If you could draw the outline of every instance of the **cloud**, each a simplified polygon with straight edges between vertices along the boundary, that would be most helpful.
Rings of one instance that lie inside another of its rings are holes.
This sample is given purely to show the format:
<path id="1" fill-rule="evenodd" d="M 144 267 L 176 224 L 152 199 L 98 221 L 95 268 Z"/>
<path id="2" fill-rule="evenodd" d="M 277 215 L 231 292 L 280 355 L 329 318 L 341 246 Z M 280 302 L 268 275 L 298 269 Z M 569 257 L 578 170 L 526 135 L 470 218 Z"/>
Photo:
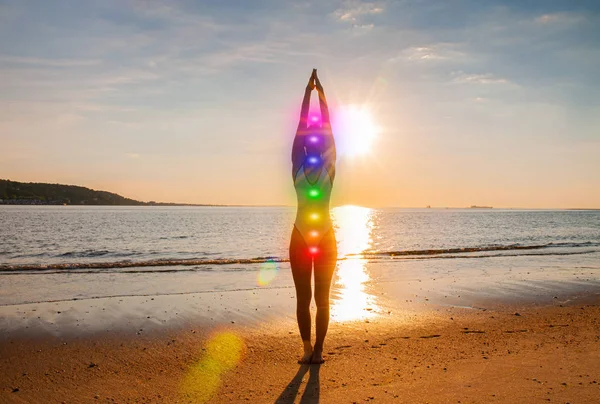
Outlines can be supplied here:
<path id="1" fill-rule="evenodd" d="M 117 105 L 104 104 L 86 103 L 78 102 L 72 106 L 79 111 L 88 112 L 132 112 L 137 110 L 131 107 L 121 107 Z"/>
<path id="2" fill-rule="evenodd" d="M 405 59 L 411 61 L 428 61 L 451 60 L 457 60 L 465 57 L 465 53 L 455 49 L 460 45 L 452 43 L 438 43 L 424 46 L 417 46 L 408 48 L 402 51 L 400 56 Z"/>
<path id="3" fill-rule="evenodd" d="M 409 51 L 408 60 L 433 60 L 446 59 L 446 57 L 437 52 L 433 48 L 427 47 L 414 47 L 407 50 Z"/>
<path id="4" fill-rule="evenodd" d="M 549 25 L 554 25 L 558 24 L 565 25 L 572 25 L 581 22 L 586 18 L 582 15 L 573 13 L 567 13 L 563 12 L 561 13 L 550 13 L 541 15 L 535 18 L 534 21 L 536 24 Z"/>
<path id="5" fill-rule="evenodd" d="M 339 21 L 346 21 L 355 22 L 361 17 L 366 15 L 379 14 L 383 12 L 383 7 L 370 2 L 350 1 L 345 2 L 345 6 L 334 11 L 333 14 Z"/>
<path id="6" fill-rule="evenodd" d="M 0 68 L 0 74 L 5 80 L 0 86 L 0 90 L 6 93 L 17 91 L 22 95 L 31 94 L 31 100 L 40 100 L 71 101 L 78 100 L 83 101 L 103 94 L 107 91 L 114 91 L 131 88 L 131 86 L 144 86 L 145 90 L 152 89 L 151 84 L 159 85 L 163 76 L 162 72 L 154 72 L 144 69 L 108 65 L 101 68 L 88 69 L 77 66 L 70 67 L 65 71 L 61 69 L 28 67 L 12 67 Z"/>
<path id="7" fill-rule="evenodd" d="M 98 59 L 59 59 L 41 58 L 10 56 L 3 55 L 5 56 L 0 56 L 0 63 L 35 66 L 48 67 L 72 67 L 91 66 L 99 64 L 101 61 Z"/>
<path id="8" fill-rule="evenodd" d="M 429 67 L 436 69 L 451 66 L 455 68 L 468 64 L 473 61 L 475 56 L 469 52 L 461 50 L 465 48 L 465 43 L 456 43 L 436 42 L 415 46 L 408 46 L 401 50 L 394 56 L 388 59 L 387 62 L 393 64 L 397 63 L 412 64 L 417 65 L 421 68 Z"/>
<path id="9" fill-rule="evenodd" d="M 556 14 L 545 14 L 541 16 L 540 16 L 535 19 L 535 22 L 544 24 L 554 22 L 558 20 L 558 15 Z"/>
<path id="10" fill-rule="evenodd" d="M 481 74 L 468 74 L 461 71 L 453 72 L 452 71 L 451 76 L 453 76 L 452 83 L 467 84 L 510 84 L 511 82 L 507 79 L 495 76 L 491 73 Z"/>
<path id="11" fill-rule="evenodd" d="M 85 120 L 85 115 L 73 103 L 61 102 L 54 100 L 48 102 L 38 101 L 16 100 L 0 100 L 0 122 L 6 124 L 22 124 L 30 126 L 34 124 L 49 125 L 75 126 Z"/>
<path id="12" fill-rule="evenodd" d="M 361 30 L 368 31 L 374 28 L 374 24 L 355 24 L 354 23 L 353 28 L 357 30 Z"/>

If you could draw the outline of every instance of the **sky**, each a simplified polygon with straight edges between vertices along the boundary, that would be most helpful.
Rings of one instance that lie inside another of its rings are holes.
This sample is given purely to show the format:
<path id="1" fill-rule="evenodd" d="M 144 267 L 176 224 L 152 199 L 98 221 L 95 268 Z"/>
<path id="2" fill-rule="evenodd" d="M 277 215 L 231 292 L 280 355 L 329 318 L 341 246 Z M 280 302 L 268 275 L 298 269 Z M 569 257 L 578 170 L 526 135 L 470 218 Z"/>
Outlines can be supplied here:
<path id="1" fill-rule="evenodd" d="M 17 181 L 71 184 L 114 192 L 137 200 L 191 203 L 268 205 L 294 205 L 295 197 L 292 183 L 290 153 L 303 93 L 312 68 L 317 68 L 330 105 L 338 153 L 336 180 L 332 197 L 332 205 L 354 204 L 371 207 L 461 207 L 475 205 L 532 208 L 600 208 L 600 1 L 517 0 L 291 1 L 280 0 L 236 1 L 0 1 L 0 178 Z M 367 128 L 356 124 L 350 110 L 365 112 L 371 120 Z M 351 143 L 362 150 L 361 154 L 349 153 Z M 368 145 L 363 131 L 375 136 Z"/>

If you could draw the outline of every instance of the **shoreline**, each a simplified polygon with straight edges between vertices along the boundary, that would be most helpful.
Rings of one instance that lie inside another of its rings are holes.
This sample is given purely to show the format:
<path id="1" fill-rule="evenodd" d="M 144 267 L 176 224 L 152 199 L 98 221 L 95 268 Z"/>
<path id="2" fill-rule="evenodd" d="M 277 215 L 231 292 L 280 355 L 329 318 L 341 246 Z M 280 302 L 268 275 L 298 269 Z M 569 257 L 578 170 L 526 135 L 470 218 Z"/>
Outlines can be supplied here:
<path id="1" fill-rule="evenodd" d="M 6 304 L 0 305 L 0 341 L 37 335 L 62 338 L 110 333 L 151 333 L 175 330 L 192 325 L 210 329 L 221 325 L 236 324 L 251 328 L 273 323 L 295 323 L 295 292 L 290 273 L 285 273 L 270 287 L 256 287 L 230 290 L 172 291 L 157 292 L 106 296 L 102 295 L 82 298 L 66 296 L 62 299 Z M 595 303 L 600 299 L 600 283 L 595 277 L 569 276 L 561 280 L 550 277 L 520 279 L 518 272 L 503 283 L 495 284 L 496 279 L 477 279 L 466 277 L 436 278 L 410 275 L 418 268 L 410 268 L 407 277 L 394 274 L 394 278 L 364 283 L 338 284 L 344 278 L 334 278 L 331 294 L 331 323 L 340 323 L 393 317 L 400 313 L 407 315 L 428 313 L 447 309 L 494 310 L 510 307 L 538 307 Z M 316 311 L 314 300 L 311 305 L 312 312 Z M 143 285 L 145 291 L 149 292 L 148 285 Z M 155 282 L 160 286 L 161 277 Z M 200 277 L 201 284 L 207 281 Z"/>
<path id="2" fill-rule="evenodd" d="M 212 327 L 221 324 L 259 325 L 271 321 L 295 322 L 295 292 L 289 266 L 284 264 L 268 285 L 260 286 L 261 277 L 275 275 L 257 265 L 255 271 L 246 271 L 194 273 L 143 273 L 133 282 L 121 283 L 130 279 L 128 274 L 70 274 L 67 279 L 62 275 L 34 275 L 36 283 L 45 285 L 45 292 L 36 294 L 40 301 L 27 300 L 24 294 L 10 296 L 9 290 L 22 288 L 29 284 L 32 275 L 10 276 L 4 296 L 0 292 L 0 317 L 1 341 L 13 336 L 32 334 L 61 336 L 145 330 L 176 329 L 185 324 L 198 324 Z M 443 263 L 415 260 L 401 263 L 389 262 L 366 263 L 362 260 L 341 261 L 332 284 L 331 299 L 332 322 L 340 322 L 385 317 L 392 313 L 424 313 L 450 307 L 491 310 L 508 306 L 552 306 L 558 304 L 582 304 L 600 298 L 600 280 L 595 267 L 566 268 L 548 271 L 538 268 L 539 263 L 522 257 L 517 261 L 513 258 L 499 259 L 494 270 L 482 275 L 478 263 L 467 259 L 449 268 Z M 243 289 L 240 285 L 253 285 Z"/>

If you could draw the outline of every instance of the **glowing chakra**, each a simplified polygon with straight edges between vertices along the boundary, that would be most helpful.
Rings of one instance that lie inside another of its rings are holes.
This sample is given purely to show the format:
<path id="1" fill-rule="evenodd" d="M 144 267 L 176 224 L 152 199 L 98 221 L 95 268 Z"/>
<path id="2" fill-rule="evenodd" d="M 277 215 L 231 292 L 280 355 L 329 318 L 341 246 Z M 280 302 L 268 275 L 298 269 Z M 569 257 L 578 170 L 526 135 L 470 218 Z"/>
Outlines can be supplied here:
<path id="1" fill-rule="evenodd" d="M 314 254 L 318 253 L 318 248 L 316 247 L 310 247 L 309 249 L 310 253 L 314 255 Z"/>
<path id="2" fill-rule="evenodd" d="M 319 158 L 315 156 L 312 156 L 308 157 L 308 162 L 312 164 L 317 164 L 319 162 Z"/>
<path id="3" fill-rule="evenodd" d="M 318 143 L 319 140 L 317 136 L 310 136 L 309 139 L 311 143 Z"/>
<path id="4" fill-rule="evenodd" d="M 315 238 L 320 234 L 317 231 L 313 230 L 314 231 L 310 231 L 309 235 L 314 238 Z"/>
<path id="5" fill-rule="evenodd" d="M 312 116 L 311 119 L 312 122 L 318 122 L 319 119 L 318 116 Z"/>
<path id="6" fill-rule="evenodd" d="M 318 197 L 320 193 L 319 190 L 315 189 L 311 189 L 309 192 L 309 196 L 314 198 Z"/>
<path id="7" fill-rule="evenodd" d="M 314 220 L 318 220 L 319 218 L 319 214 L 317 213 L 311 213 L 310 215 L 310 219 Z"/>

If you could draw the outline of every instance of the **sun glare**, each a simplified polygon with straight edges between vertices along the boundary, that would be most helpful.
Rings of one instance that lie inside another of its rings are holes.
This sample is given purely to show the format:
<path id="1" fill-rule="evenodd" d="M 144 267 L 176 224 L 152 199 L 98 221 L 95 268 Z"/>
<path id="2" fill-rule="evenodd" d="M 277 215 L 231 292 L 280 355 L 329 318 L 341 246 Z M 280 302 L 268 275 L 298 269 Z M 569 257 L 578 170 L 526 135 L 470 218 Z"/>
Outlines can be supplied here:
<path id="1" fill-rule="evenodd" d="M 372 317 L 379 310 L 375 296 L 369 293 L 367 284 L 370 280 L 367 264 L 367 259 L 361 258 L 360 254 L 371 247 L 374 211 L 368 208 L 346 205 L 332 209 L 334 223 L 337 228 L 336 233 L 338 240 L 338 251 L 339 257 L 344 259 L 339 260 L 332 292 L 332 305 L 331 310 L 333 321 L 351 321 Z"/>
<path id="2" fill-rule="evenodd" d="M 338 108 L 336 121 L 334 129 L 336 134 L 336 147 L 340 155 L 349 156 L 357 156 L 366 154 L 371 151 L 372 144 L 379 131 L 379 127 L 374 121 L 373 117 L 369 109 L 364 106 L 356 105 L 346 105 Z"/>

